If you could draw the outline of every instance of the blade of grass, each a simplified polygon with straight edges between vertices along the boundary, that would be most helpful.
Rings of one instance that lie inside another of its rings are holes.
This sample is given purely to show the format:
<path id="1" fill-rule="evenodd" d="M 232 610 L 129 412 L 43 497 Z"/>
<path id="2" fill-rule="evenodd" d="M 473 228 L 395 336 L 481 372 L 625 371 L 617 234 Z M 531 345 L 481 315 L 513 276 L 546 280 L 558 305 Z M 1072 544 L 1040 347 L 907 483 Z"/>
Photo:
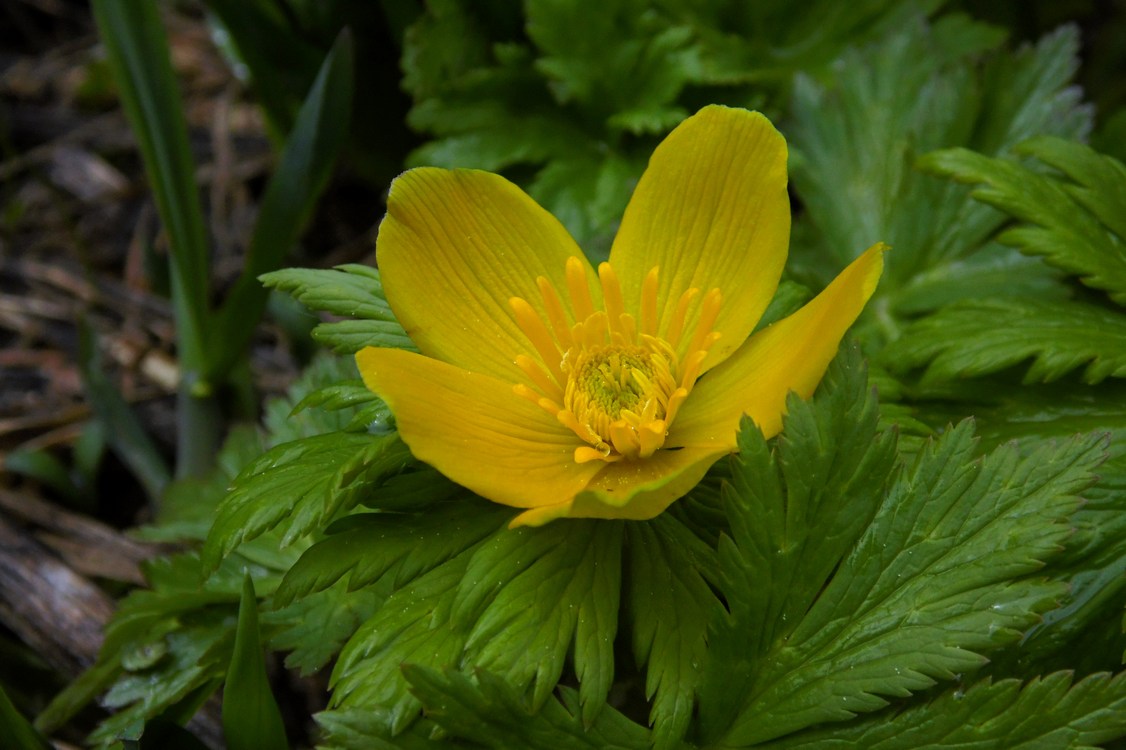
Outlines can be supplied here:
<path id="1" fill-rule="evenodd" d="M 353 82 L 353 56 L 351 35 L 346 30 L 340 34 L 326 58 L 301 108 L 262 200 L 243 270 L 218 314 L 218 327 L 225 335 L 215 342 L 208 372 L 210 379 L 223 379 L 243 353 L 265 308 L 268 292 L 258 280 L 258 276 L 279 267 L 297 240 L 329 178 L 338 152 L 346 137 L 350 118 Z"/>
<path id="2" fill-rule="evenodd" d="M 178 406 L 180 426 L 176 472 L 181 476 L 201 474 L 210 466 L 218 446 L 220 434 L 219 413 L 214 401 L 214 384 L 204 379 L 206 341 L 223 337 L 208 326 L 208 274 L 209 240 L 194 179 L 194 168 L 179 91 L 171 65 L 168 41 L 160 20 L 159 3 L 93 0 L 92 7 L 125 110 L 137 140 L 171 250 L 172 300 L 175 314 L 181 378 Z"/>
<path id="3" fill-rule="evenodd" d="M 194 166 L 178 87 L 170 62 L 168 43 L 159 15 L 159 3 L 134 3 L 94 0 L 92 4 L 95 17 L 120 93 L 123 105 L 138 143 L 173 255 L 173 293 L 180 335 L 181 359 L 199 362 L 202 357 L 202 329 L 207 309 L 209 240 L 194 179 Z"/>
<path id="4" fill-rule="evenodd" d="M 135 414 L 117 389 L 106 376 L 103 370 L 94 332 L 85 321 L 79 321 L 80 344 L 78 364 L 88 399 L 98 420 L 102 422 L 111 447 L 141 483 L 152 504 L 156 504 L 169 480 L 169 471 L 158 450 L 143 429 Z"/>
<path id="5" fill-rule="evenodd" d="M 33 728 L 29 722 L 21 715 L 11 702 L 1 685 L 0 688 L 0 737 L 6 737 L 4 746 L 16 750 L 51 750 L 51 744 Z"/>
<path id="6" fill-rule="evenodd" d="M 251 578 L 248 573 L 244 580 L 233 654 L 224 688 L 222 718 L 225 738 L 230 750 L 286 750 L 288 746 L 280 712 L 271 692 L 266 672 L 259 635 L 257 616 L 257 602 Z"/>

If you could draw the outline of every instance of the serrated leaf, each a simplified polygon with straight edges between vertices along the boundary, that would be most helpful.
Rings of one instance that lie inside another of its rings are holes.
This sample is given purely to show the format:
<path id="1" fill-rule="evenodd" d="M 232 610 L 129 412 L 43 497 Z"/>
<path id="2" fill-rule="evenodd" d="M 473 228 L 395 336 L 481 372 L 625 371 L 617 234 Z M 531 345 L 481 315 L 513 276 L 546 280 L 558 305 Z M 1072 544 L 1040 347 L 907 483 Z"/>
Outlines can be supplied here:
<path id="1" fill-rule="evenodd" d="M 982 460 L 975 459 L 971 426 L 965 422 L 928 446 L 894 483 L 870 525 L 799 624 L 746 671 L 752 675 L 742 710 L 721 739 L 726 744 L 749 744 L 776 738 L 818 723 L 843 720 L 887 705 L 883 696 L 904 696 L 983 664 L 982 652 L 1013 642 L 1067 591 L 1062 584 L 1028 577 L 1059 551 L 1070 532 L 1065 521 L 1079 504 L 1075 494 L 1094 482 L 1093 470 L 1102 459 L 1105 442 L 1100 436 L 1073 439 L 1060 446 L 1043 445 L 1022 459 L 1013 445 L 1003 446 Z M 728 503 L 731 514 L 746 513 L 743 503 Z M 727 556 L 724 564 L 739 564 L 736 556 Z M 727 591 L 728 600 L 740 595 Z"/>
<path id="2" fill-rule="evenodd" d="M 625 597 L 632 624 L 633 652 L 638 665 L 646 669 L 645 696 L 652 701 L 650 715 L 656 746 L 675 747 L 689 725 L 705 652 L 709 615 L 720 605 L 708 583 L 717 566 L 714 550 L 668 513 L 649 522 L 630 524 L 627 528 L 627 564 Z"/>
<path id="3" fill-rule="evenodd" d="M 1126 316 L 1114 310 L 1077 301 L 1061 302 L 1044 302 L 1031 299 L 993 300 L 987 299 L 948 306 L 912 324 L 881 355 L 881 359 L 901 372 L 926 365 L 923 382 L 952 380 L 991 373 L 1032 359 L 1024 378 L 1024 383 L 1053 381 L 1080 367 L 1084 367 L 1083 380 L 1092 385 L 1110 377 L 1126 377 Z"/>
<path id="4" fill-rule="evenodd" d="M 594 748 L 610 750 L 642 749 L 651 747 L 647 731 L 611 708 L 604 709 L 593 724 L 581 718 L 580 698 L 574 690 L 561 687 L 559 700 L 551 699 L 538 710 L 533 711 L 513 685 L 484 670 L 476 671 L 476 682 L 460 672 L 449 670 L 441 672 L 408 664 L 404 670 L 413 690 L 424 703 L 429 718 L 455 737 L 489 747 L 507 747 L 531 750 L 564 750 L 568 748 Z"/>
<path id="5" fill-rule="evenodd" d="M 326 523 L 337 514 L 351 509 L 386 478 L 400 471 L 413 461 L 409 451 L 396 435 L 374 436 L 345 433 L 328 433 L 276 446 L 248 465 L 235 481 L 233 488 L 220 507 L 204 548 L 202 557 L 205 572 L 214 571 L 221 560 L 238 546 L 284 523 L 282 547 Z"/>
<path id="6" fill-rule="evenodd" d="M 532 708 L 537 711 L 547 699 L 562 674 L 566 655 L 573 644 L 584 721 L 592 722 L 604 704 L 613 676 L 613 643 L 617 630 L 621 580 L 621 550 L 623 523 L 582 519 L 552 526 L 501 531 L 483 543 L 470 560 L 454 606 L 454 618 L 468 630 L 464 662 L 502 675 L 520 689 L 532 684 Z"/>
<path id="7" fill-rule="evenodd" d="M 326 537 L 309 548 L 286 574 L 273 598 L 277 606 L 287 606 L 296 599 L 332 586 L 343 578 L 349 592 L 372 584 L 387 575 L 390 592 L 459 554 L 499 528 L 511 517 L 511 512 L 501 506 L 465 499 L 417 514 L 364 513 L 343 518 L 330 528 Z"/>
<path id="8" fill-rule="evenodd" d="M 803 75 L 795 83 L 793 103 L 794 125 L 786 131 L 791 145 L 791 178 L 818 235 L 800 247 L 791 270 L 820 286 L 828 281 L 826 269 L 838 267 L 878 239 L 893 246 L 878 295 L 889 299 L 894 309 L 920 306 L 910 298 L 909 282 L 918 274 L 958 261 L 982 248 L 1003 221 L 1003 215 L 970 199 L 964 187 L 936 180 L 913 169 L 918 155 L 937 148 L 964 145 L 995 155 L 1036 134 L 1049 133 L 1072 137 L 1083 135 L 1090 127 L 1090 110 L 1079 106 L 1079 92 L 1067 87 L 1077 65 L 1078 34 L 1068 26 L 1043 38 L 1036 46 L 983 59 L 981 46 L 965 46 L 963 23 L 953 16 L 929 26 L 919 21 L 902 26 L 872 46 L 842 55 L 828 86 Z"/>
<path id="9" fill-rule="evenodd" d="M 286 292 L 311 310 L 352 319 L 341 321 L 320 323 L 313 331 L 313 337 L 329 346 L 338 353 L 353 353 L 368 345 L 414 349 L 413 345 L 386 302 L 378 269 L 356 264 L 350 264 L 331 269 L 284 269 L 264 274 L 258 278 L 267 287 Z"/>
<path id="10" fill-rule="evenodd" d="M 806 732 L 764 746 L 773 750 L 864 748 L 868 750 L 937 750 L 941 748 L 1026 750 L 1055 749 L 1087 750 L 1126 735 L 1126 673 L 1113 676 L 1105 673 L 1090 676 L 1073 685 L 1071 673 L 1057 672 L 1022 685 L 1019 680 L 981 681 L 966 690 L 948 690 L 930 702 L 914 705 L 896 714 L 877 714 L 846 725 L 837 725 Z"/>
<path id="11" fill-rule="evenodd" d="M 1021 145 L 1019 151 L 1036 157 L 1064 172 L 1074 183 L 1051 175 L 1039 174 L 1024 166 L 1007 160 L 995 159 L 964 149 L 952 149 L 929 154 L 920 161 L 920 167 L 962 182 L 980 184 L 972 193 L 974 198 L 1009 214 L 1023 223 L 1002 232 L 997 239 L 1026 253 L 1045 257 L 1046 261 L 1068 272 L 1078 274 L 1086 285 L 1107 291 L 1119 305 L 1126 305 L 1126 253 L 1124 247 L 1126 226 L 1120 215 L 1126 212 L 1126 168 L 1111 157 L 1098 155 L 1087 147 L 1058 139 L 1040 138 Z"/>
<path id="12" fill-rule="evenodd" d="M 222 718 L 224 737 L 230 750 L 283 750 L 289 747 L 280 711 L 270 688 L 260 643 L 257 614 L 258 604 L 251 578 L 247 573 L 244 582 L 239 607 L 238 619 L 231 659 L 227 671 L 223 695 Z"/>
<path id="13" fill-rule="evenodd" d="M 326 750 L 431 750 L 445 748 L 465 747 L 463 743 L 447 742 L 435 735 L 436 725 L 423 718 L 402 731 L 396 732 L 392 730 L 392 721 L 388 711 L 379 707 L 361 709 L 340 709 L 323 711 L 313 716 L 324 731 L 316 747 Z"/>
<path id="14" fill-rule="evenodd" d="M 810 403 L 790 395 L 784 430 L 772 449 L 749 419 L 743 424 L 738 437 L 739 451 L 729 483 L 724 489 L 725 504 L 738 511 L 729 513 L 732 534 L 719 542 L 720 589 L 727 594 L 729 614 L 713 619 L 705 679 L 701 692 L 701 723 L 708 732 L 729 725 L 739 707 L 739 698 L 751 688 L 756 667 L 777 644 L 788 640 L 841 562 L 871 522 L 885 494 L 895 459 L 895 439 L 891 433 L 878 434 L 879 413 L 858 349 L 853 348 L 836 358 Z"/>
<path id="15" fill-rule="evenodd" d="M 349 592 L 345 586 L 338 584 L 304 597 L 286 606 L 263 614 L 262 623 L 269 628 L 269 648 L 288 652 L 285 661 L 286 668 L 298 670 L 302 675 L 311 675 L 330 662 L 363 622 L 372 616 L 388 595 L 377 587 L 368 587 Z"/>
<path id="16" fill-rule="evenodd" d="M 345 320 L 341 321 L 320 323 L 312 331 L 312 338 L 338 354 L 352 354 L 368 346 L 415 350 L 414 345 L 397 321 L 365 320 Z"/>
<path id="17" fill-rule="evenodd" d="M 417 717 L 421 704 L 408 690 L 400 669 L 401 664 L 410 663 L 440 668 L 459 665 L 468 633 L 465 628 L 452 621 L 451 610 L 471 553 L 466 551 L 416 579 L 390 596 L 379 610 L 360 627 L 341 652 L 329 684 L 333 691 L 330 706 L 335 709 L 358 708 L 383 712 L 392 734 L 405 730 Z"/>

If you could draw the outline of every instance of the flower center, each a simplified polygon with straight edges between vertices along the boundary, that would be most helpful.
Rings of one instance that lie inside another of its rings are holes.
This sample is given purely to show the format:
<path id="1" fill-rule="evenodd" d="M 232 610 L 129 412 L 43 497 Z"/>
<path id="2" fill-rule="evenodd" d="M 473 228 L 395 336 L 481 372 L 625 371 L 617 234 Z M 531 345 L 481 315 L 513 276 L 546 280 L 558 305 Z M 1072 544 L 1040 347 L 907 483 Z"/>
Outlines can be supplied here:
<path id="1" fill-rule="evenodd" d="M 524 298 L 509 299 L 516 321 L 540 357 L 521 354 L 515 360 L 531 381 L 514 386 L 514 392 L 535 402 L 576 434 L 585 443 L 574 450 L 575 461 L 647 459 L 664 445 L 671 423 L 698 378 L 703 361 L 720 334 L 712 330 L 722 301 L 719 289 L 712 289 L 701 299 L 691 337 L 684 334 L 689 311 L 700 290 L 692 288 L 682 294 L 662 330 L 658 331 L 658 268 L 649 271 L 642 285 L 640 319 L 624 310 L 620 284 L 608 262 L 599 266 L 604 311 L 594 309 L 582 261 L 574 257 L 567 260 L 566 276 L 571 312 L 565 311 L 560 295 L 544 276 L 537 279 L 545 313 L 542 317 Z"/>

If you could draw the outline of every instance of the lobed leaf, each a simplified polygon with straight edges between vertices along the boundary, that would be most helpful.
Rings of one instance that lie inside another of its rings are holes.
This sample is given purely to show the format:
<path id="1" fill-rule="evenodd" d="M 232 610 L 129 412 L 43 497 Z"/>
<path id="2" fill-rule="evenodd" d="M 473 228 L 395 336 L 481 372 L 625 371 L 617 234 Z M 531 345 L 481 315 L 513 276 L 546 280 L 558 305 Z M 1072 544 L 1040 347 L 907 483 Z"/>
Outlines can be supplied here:
<path id="1" fill-rule="evenodd" d="M 1024 377 L 1025 383 L 1054 381 L 1079 367 L 1084 367 L 1083 381 L 1094 385 L 1109 377 L 1126 377 L 1126 316 L 1113 310 L 1080 301 L 1047 302 L 1030 299 L 994 300 L 985 299 L 948 306 L 911 324 L 881 355 L 881 359 L 900 373 L 925 365 L 924 382 L 947 381 L 993 373 L 1031 359 L 1032 363 Z"/>
<path id="2" fill-rule="evenodd" d="M 216 518 L 203 549 L 202 558 L 205 572 L 215 571 L 222 559 L 238 546 L 284 523 L 284 531 L 280 543 L 284 546 L 324 525 L 335 516 L 352 508 L 389 477 L 401 471 L 413 461 L 408 450 L 395 434 L 380 436 L 346 433 L 328 433 L 298 440 L 274 447 L 247 466 L 236 479 L 231 491 L 218 508 Z"/>
<path id="3" fill-rule="evenodd" d="M 287 572 L 274 596 L 275 605 L 283 607 L 314 592 L 323 591 L 345 578 L 347 590 L 352 591 L 371 585 L 386 576 L 393 591 L 459 554 L 494 532 L 511 517 L 511 512 L 501 506 L 464 499 L 416 514 L 364 513 L 343 518 L 328 529 L 326 538 L 312 545 Z"/>
<path id="4" fill-rule="evenodd" d="M 1079 276 L 1085 284 L 1106 291 L 1118 305 L 1126 305 L 1126 253 L 1124 249 L 1126 224 L 1121 217 L 1126 209 L 1126 167 L 1111 157 L 1098 155 L 1087 147 L 1059 139 L 1041 138 L 1022 144 L 1018 151 L 1031 155 L 1058 169 L 1075 182 L 1035 172 L 1025 166 L 1006 160 L 996 159 L 964 149 L 950 149 L 929 154 L 920 160 L 920 167 L 961 182 L 979 184 L 972 194 L 975 199 L 1005 212 L 1023 223 L 1007 229 L 998 236 L 999 241 L 1016 247 L 1026 253 L 1043 257 L 1048 263 Z"/>
<path id="5" fill-rule="evenodd" d="M 476 671 L 476 681 L 457 671 L 447 670 L 443 672 L 416 666 L 403 668 L 413 690 L 425 704 L 428 718 L 455 737 L 489 747 L 510 747 L 531 750 L 561 750 L 569 748 L 594 748 L 610 750 L 642 749 L 651 747 L 647 731 L 611 708 L 604 709 L 593 724 L 582 719 L 581 698 L 573 689 L 561 688 L 558 699 L 551 698 L 539 710 L 532 710 L 512 684 L 484 670 Z"/>
<path id="6" fill-rule="evenodd" d="M 1092 675 L 1073 685 L 1071 673 L 1058 672 L 1021 684 L 1020 680 L 981 681 L 966 690 L 948 690 L 929 702 L 912 705 L 894 714 L 880 713 L 846 725 L 836 725 L 801 733 L 763 746 L 772 750 L 795 750 L 802 748 L 833 750 L 862 747 L 871 750 L 938 750 L 942 748 L 959 748 L 963 750 L 1038 750 L 1045 747 L 1063 750 L 1088 750 L 1126 735 L 1126 673 L 1114 676 L 1104 673 Z"/>
<path id="7" fill-rule="evenodd" d="M 313 330 L 313 337 L 329 346 L 338 353 L 353 353 L 367 345 L 414 349 L 413 345 L 395 318 L 384 296 L 378 269 L 358 264 L 347 264 L 334 269 L 283 269 L 264 274 L 259 277 L 264 285 L 288 293 L 311 310 L 349 318 L 350 320 L 320 323 Z"/>
<path id="8" fill-rule="evenodd" d="M 467 627 L 451 618 L 452 608 L 472 552 L 468 550 L 422 575 L 390 595 L 377 612 L 359 628 L 340 653 L 330 681 L 333 692 L 330 705 L 333 711 L 357 709 L 381 712 L 392 734 L 400 734 L 417 718 L 422 703 L 408 692 L 400 667 L 406 663 L 442 668 L 459 665 L 468 635 Z"/>
<path id="9" fill-rule="evenodd" d="M 892 486 L 873 520 L 801 621 L 753 664 L 745 665 L 749 687 L 737 718 L 722 736 L 724 744 L 748 744 L 776 738 L 818 723 L 843 720 L 887 705 L 883 696 L 904 696 L 984 664 L 983 652 L 1014 641 L 1067 590 L 1059 583 L 1028 577 L 1060 550 L 1070 531 L 1065 521 L 1079 504 L 1075 494 L 1094 482 L 1093 469 L 1102 460 L 1105 441 L 1099 436 L 1073 439 L 1060 446 L 1042 445 L 1023 458 L 1012 445 L 1002 446 L 984 459 L 975 459 L 971 425 L 963 423 L 926 448 Z M 739 546 L 737 555 L 725 556 L 725 565 L 752 566 L 752 550 Z M 749 511 L 732 497 L 728 507 L 734 516 Z M 741 595 L 732 590 L 729 600 Z"/>
<path id="10" fill-rule="evenodd" d="M 617 632 L 621 579 L 622 522 L 576 520 L 551 527 L 503 530 L 486 540 L 471 558 L 454 603 L 453 617 L 468 631 L 463 662 L 499 674 L 520 689 L 532 685 L 532 710 L 538 710 L 550 695 L 562 673 L 568 651 L 573 648 L 575 670 L 579 678 L 583 720 L 592 723 L 605 702 L 614 675 L 613 643 Z"/>
<path id="11" fill-rule="evenodd" d="M 895 459 L 895 436 L 889 432 L 880 433 L 877 403 L 857 348 L 851 348 L 834 360 L 811 403 L 790 395 L 784 430 L 772 448 L 748 419 L 739 433 L 739 452 L 723 494 L 731 525 L 730 536 L 722 537 L 719 544 L 719 587 L 726 595 L 728 610 L 713 618 L 700 701 L 700 723 L 710 733 L 730 724 L 740 707 L 740 697 L 751 691 L 759 665 L 780 644 L 790 639 L 841 563 L 873 520 L 885 494 Z"/>
<path id="12" fill-rule="evenodd" d="M 679 521 L 667 513 L 648 522 L 627 525 L 628 570 L 625 595 L 632 627 L 632 645 L 636 662 L 646 670 L 645 697 L 651 701 L 650 721 L 654 727 L 654 741 L 658 747 L 675 747 L 689 726 L 707 644 L 708 617 L 720 605 L 709 585 L 717 566 L 714 550 Z"/>
<path id="13" fill-rule="evenodd" d="M 1079 90 L 1067 87 L 1078 65 L 1078 32 L 1068 26 L 1044 37 L 1036 46 L 985 57 L 1001 41 L 960 16 L 948 16 L 928 26 L 920 19 L 902 26 L 871 47 L 847 52 L 837 63 L 830 84 L 802 74 L 794 81 L 793 126 L 786 131 L 791 145 L 791 178 L 815 231 L 798 246 L 790 269 L 816 289 L 828 282 L 829 269 L 840 267 L 877 239 L 893 246 L 878 295 L 889 300 L 890 312 L 921 306 L 912 296 L 911 281 L 922 273 L 941 273 L 985 247 L 1005 218 L 995 210 L 970 199 L 967 188 L 917 172 L 914 166 L 920 153 L 960 145 L 1002 155 L 1030 136 L 1047 133 L 1079 138 L 1090 128 L 1091 110 L 1079 105 Z"/>

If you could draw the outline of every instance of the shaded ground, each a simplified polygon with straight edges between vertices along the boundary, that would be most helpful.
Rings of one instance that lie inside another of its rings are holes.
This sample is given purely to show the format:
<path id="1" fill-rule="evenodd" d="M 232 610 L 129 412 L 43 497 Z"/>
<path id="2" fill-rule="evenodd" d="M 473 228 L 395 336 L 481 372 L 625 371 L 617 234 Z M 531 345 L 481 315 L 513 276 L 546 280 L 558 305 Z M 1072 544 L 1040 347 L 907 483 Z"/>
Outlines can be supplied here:
<path id="1" fill-rule="evenodd" d="M 173 454 L 175 437 L 173 405 L 178 373 L 167 287 L 166 247 L 132 135 L 117 100 L 88 6 L 71 0 L 0 0 L 0 684 L 18 686 L 17 705 L 33 714 L 62 684 L 92 662 L 115 594 L 126 583 L 140 583 L 137 563 L 154 552 L 118 532 L 149 517 L 143 490 L 94 430 L 81 372 L 81 329 L 88 325 L 97 340 L 95 365 L 116 384 L 167 458 Z M 166 23 L 189 123 L 199 185 L 213 240 L 213 277 L 217 290 L 232 282 L 240 270 L 242 247 L 254 219 L 256 197 L 274 161 L 260 113 L 214 44 L 202 14 L 179 10 Z M 371 259 L 370 233 L 378 216 L 378 195 L 343 181 L 329 189 L 297 265 L 325 266 Z M 251 368 L 259 396 L 282 392 L 299 368 L 291 335 L 265 323 L 254 341 Z"/>

